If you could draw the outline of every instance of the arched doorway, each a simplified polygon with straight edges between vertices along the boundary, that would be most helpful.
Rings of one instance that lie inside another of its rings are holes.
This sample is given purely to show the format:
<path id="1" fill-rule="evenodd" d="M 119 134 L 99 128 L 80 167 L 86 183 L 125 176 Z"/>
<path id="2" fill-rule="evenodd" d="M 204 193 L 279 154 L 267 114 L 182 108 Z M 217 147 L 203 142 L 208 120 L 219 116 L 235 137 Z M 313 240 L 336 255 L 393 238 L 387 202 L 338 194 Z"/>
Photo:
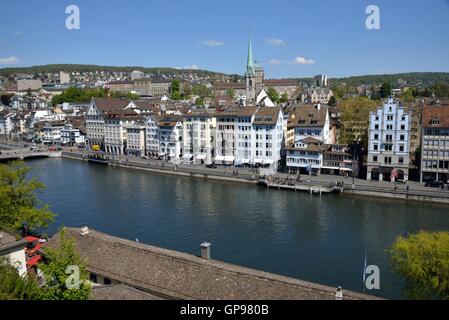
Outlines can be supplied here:
<path id="1" fill-rule="evenodd" d="M 378 168 L 373 168 L 371 171 L 371 180 L 379 181 L 379 176 L 380 172 Z"/>

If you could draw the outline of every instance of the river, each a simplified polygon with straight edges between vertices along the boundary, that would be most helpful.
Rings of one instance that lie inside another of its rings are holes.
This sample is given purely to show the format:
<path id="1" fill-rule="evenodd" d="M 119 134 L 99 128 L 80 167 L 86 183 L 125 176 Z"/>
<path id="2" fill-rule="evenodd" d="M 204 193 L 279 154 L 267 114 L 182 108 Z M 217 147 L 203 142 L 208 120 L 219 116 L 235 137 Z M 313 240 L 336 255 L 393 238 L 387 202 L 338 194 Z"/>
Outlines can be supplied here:
<path id="1" fill-rule="evenodd" d="M 393 273 L 387 251 L 397 236 L 421 230 L 449 230 L 449 206 L 338 195 L 311 195 L 299 192 L 270 190 L 252 185 L 215 181 L 167 175 L 103 166 L 65 159 L 38 159 L 26 161 L 32 169 L 30 174 L 44 182 L 47 187 L 38 197 L 58 215 L 47 231 L 51 236 L 61 225 L 75 227 L 86 226 L 117 236 L 166 248 L 198 255 L 202 241 L 212 242 L 211 255 L 214 259 L 323 284 L 361 292 L 365 250 L 368 257 L 368 265 L 377 265 L 380 269 L 380 289 L 365 292 L 387 298 L 402 298 L 403 281 Z"/>

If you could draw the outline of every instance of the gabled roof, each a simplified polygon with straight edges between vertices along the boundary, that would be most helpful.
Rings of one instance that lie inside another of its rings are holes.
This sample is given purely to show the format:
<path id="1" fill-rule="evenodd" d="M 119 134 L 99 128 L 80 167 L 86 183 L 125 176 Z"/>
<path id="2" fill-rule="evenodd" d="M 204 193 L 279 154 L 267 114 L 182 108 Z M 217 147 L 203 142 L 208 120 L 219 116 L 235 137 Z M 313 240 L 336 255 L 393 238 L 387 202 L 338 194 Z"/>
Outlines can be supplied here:
<path id="1" fill-rule="evenodd" d="M 296 105 L 293 112 L 295 118 L 291 118 L 292 125 L 299 127 L 323 127 L 325 124 L 326 118 L 328 111 L 328 107 L 324 105 L 320 105 L 319 111 L 318 107 L 314 105 Z"/>
<path id="2" fill-rule="evenodd" d="M 206 260 L 193 255 L 160 248 L 108 235 L 91 229 L 87 235 L 82 236 L 79 228 L 66 228 L 67 235 L 74 238 L 76 247 L 82 259 L 86 261 L 88 271 L 113 279 L 125 285 L 149 292 L 159 297 L 164 297 L 172 299 L 222 299 L 231 300 L 238 299 L 242 300 L 273 299 L 335 299 L 335 288 L 325 286 L 230 264 L 214 260 Z M 344 291 L 344 299 L 375 299 L 373 297 L 348 291 Z M 55 235 L 46 245 L 54 247 L 59 245 L 59 235 Z"/>
<path id="3" fill-rule="evenodd" d="M 276 107 L 259 107 L 256 112 L 253 124 L 258 125 L 274 125 L 277 123 L 280 111 L 280 108 Z"/>
<path id="4" fill-rule="evenodd" d="M 449 128 L 449 105 L 442 105 L 438 106 L 432 105 L 425 105 L 422 110 L 422 123 L 423 127 L 428 128 Z"/>
<path id="5" fill-rule="evenodd" d="M 94 98 L 93 101 L 95 105 L 100 111 L 105 112 L 116 110 L 124 109 L 129 103 L 129 101 L 125 99 L 115 98 Z"/>

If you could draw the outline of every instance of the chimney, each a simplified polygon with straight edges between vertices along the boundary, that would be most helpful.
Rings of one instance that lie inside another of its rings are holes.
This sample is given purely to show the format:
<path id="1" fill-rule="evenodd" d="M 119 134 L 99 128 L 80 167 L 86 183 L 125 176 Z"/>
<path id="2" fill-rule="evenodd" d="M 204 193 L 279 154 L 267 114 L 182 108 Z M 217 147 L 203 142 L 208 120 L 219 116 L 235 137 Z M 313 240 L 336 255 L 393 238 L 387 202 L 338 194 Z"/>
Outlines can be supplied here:
<path id="1" fill-rule="evenodd" d="M 201 245 L 201 258 L 208 260 L 210 259 L 210 248 L 211 244 L 207 242 L 203 242 Z"/>
<path id="2" fill-rule="evenodd" d="M 316 108 L 319 112 L 321 108 L 321 104 L 319 102 L 316 106 Z"/>
<path id="3" fill-rule="evenodd" d="M 80 234 L 82 235 L 80 236 L 84 236 L 89 234 L 89 229 L 86 225 L 85 227 L 81 228 Z"/>

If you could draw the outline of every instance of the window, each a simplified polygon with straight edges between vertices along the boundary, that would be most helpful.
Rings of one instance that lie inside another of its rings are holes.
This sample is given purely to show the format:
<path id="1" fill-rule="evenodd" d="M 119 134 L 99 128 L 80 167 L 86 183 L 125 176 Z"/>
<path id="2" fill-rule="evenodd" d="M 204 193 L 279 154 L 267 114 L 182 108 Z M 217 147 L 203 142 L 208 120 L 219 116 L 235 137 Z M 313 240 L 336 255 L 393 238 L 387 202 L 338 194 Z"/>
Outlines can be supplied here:
<path id="1" fill-rule="evenodd" d="M 400 145 L 399 147 L 399 151 L 402 152 L 404 152 L 404 145 Z"/>
<path id="2" fill-rule="evenodd" d="M 373 144 L 374 151 L 378 151 L 378 146 L 376 143 L 374 146 Z"/>
<path id="3" fill-rule="evenodd" d="M 399 157 L 399 164 L 403 164 L 404 162 L 404 158 L 403 157 Z"/>
<path id="4" fill-rule="evenodd" d="M 94 283 L 97 283 L 97 275 L 92 273 L 90 273 L 90 281 Z"/>
<path id="5" fill-rule="evenodd" d="M 373 162 L 377 162 L 378 160 L 378 156 L 373 156 Z"/>
<path id="6" fill-rule="evenodd" d="M 400 140 L 403 141 L 405 140 L 405 135 L 400 135 Z"/>
<path id="7" fill-rule="evenodd" d="M 104 277 L 103 281 L 104 279 L 104 285 L 110 285 L 111 283 L 111 279 Z"/>

